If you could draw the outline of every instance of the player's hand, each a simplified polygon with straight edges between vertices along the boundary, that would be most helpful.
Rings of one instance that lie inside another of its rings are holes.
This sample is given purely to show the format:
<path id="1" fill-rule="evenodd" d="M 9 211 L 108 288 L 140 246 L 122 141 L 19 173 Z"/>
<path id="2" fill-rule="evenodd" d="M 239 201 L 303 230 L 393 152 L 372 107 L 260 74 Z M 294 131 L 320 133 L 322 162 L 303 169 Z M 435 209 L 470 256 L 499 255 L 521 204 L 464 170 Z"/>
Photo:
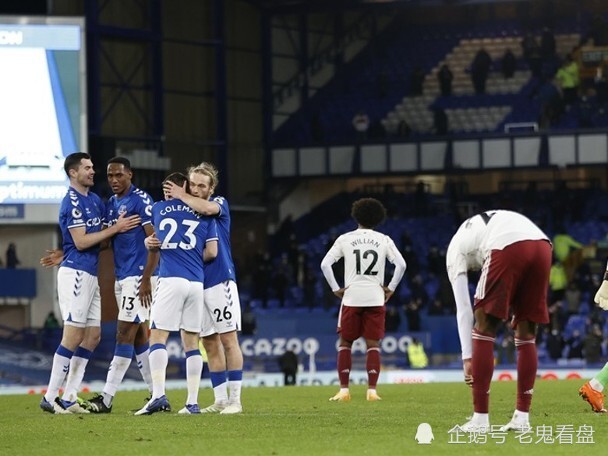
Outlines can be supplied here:
<path id="1" fill-rule="evenodd" d="M 394 293 L 395 292 L 391 290 L 387 287 L 383 286 L 383 289 L 385 297 L 384 301 L 385 303 L 391 298 Z"/>
<path id="2" fill-rule="evenodd" d="M 341 288 L 333 292 L 335 296 L 336 296 L 341 299 L 343 298 L 346 288 Z"/>
<path id="3" fill-rule="evenodd" d="M 472 362 L 471 358 L 467 358 L 469 359 L 463 359 L 463 364 L 464 378 L 465 384 L 466 384 L 470 387 L 474 386 L 473 385 L 472 366 Z"/>
<path id="4" fill-rule="evenodd" d="M 138 215 L 132 215 L 127 217 L 122 213 L 116 221 L 117 231 L 118 233 L 122 233 L 130 230 L 140 225 L 141 223 L 141 217 Z"/>
<path id="5" fill-rule="evenodd" d="M 149 277 L 142 277 L 142 281 L 140 287 L 139 294 L 139 298 L 141 303 L 144 308 L 149 308 L 152 303 L 152 290 L 151 281 Z"/>
<path id="6" fill-rule="evenodd" d="M 147 250 L 156 251 L 160 249 L 161 245 L 161 241 L 157 238 L 155 233 L 153 233 L 153 234 L 145 238 L 144 243 L 145 246 Z"/>
<path id="7" fill-rule="evenodd" d="M 600 306 L 603 310 L 608 310 L 608 280 L 603 280 L 601 285 L 597 291 L 594 298 L 594 302 Z"/>
<path id="8" fill-rule="evenodd" d="M 180 186 L 170 181 L 168 181 L 163 184 L 163 191 L 165 196 L 169 196 L 174 199 L 183 199 L 183 196 L 187 194 L 186 188 L 187 182 L 184 182 L 183 187 Z"/>
<path id="9" fill-rule="evenodd" d="M 46 251 L 47 255 L 43 256 L 40 260 L 40 264 L 45 267 L 51 267 L 60 265 L 63 259 L 63 251 L 60 249 L 51 249 Z"/>

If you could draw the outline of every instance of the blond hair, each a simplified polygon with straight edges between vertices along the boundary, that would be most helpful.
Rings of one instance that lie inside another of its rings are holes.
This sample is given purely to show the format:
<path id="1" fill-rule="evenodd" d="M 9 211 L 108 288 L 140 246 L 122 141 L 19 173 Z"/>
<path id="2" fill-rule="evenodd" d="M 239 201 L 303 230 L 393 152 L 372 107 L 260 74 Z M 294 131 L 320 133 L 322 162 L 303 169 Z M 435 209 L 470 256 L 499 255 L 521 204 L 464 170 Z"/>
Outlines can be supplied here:
<path id="1" fill-rule="evenodd" d="M 201 174 L 209 177 L 210 181 L 210 188 L 215 189 L 219 183 L 218 175 L 218 171 L 216 167 L 212 164 L 207 162 L 202 162 L 198 165 L 192 166 L 187 169 L 188 177 L 192 174 Z"/>

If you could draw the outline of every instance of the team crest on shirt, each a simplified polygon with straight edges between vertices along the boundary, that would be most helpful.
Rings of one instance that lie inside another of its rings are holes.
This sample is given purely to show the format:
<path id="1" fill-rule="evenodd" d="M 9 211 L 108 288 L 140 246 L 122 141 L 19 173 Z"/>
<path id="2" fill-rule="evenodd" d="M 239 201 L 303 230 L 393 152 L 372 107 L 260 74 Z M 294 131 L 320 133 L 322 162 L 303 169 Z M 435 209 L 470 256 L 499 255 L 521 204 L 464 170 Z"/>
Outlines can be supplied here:
<path id="1" fill-rule="evenodd" d="M 118 212 L 119 215 L 126 214 L 127 212 L 127 206 L 123 204 L 119 207 Z"/>

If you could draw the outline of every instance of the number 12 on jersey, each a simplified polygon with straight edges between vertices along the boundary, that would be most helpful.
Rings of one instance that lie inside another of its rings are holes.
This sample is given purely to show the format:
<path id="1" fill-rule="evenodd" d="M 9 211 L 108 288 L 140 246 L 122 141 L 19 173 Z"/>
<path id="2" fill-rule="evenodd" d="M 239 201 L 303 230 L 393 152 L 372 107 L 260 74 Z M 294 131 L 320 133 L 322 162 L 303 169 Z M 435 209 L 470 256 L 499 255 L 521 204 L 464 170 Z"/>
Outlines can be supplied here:
<path id="1" fill-rule="evenodd" d="M 374 250 L 365 250 L 362 255 L 360 249 L 356 249 L 352 251 L 355 255 L 356 263 L 356 275 L 377 275 L 378 271 L 374 269 L 378 260 L 378 253 Z M 366 260 L 371 256 L 371 261 L 368 266 L 363 273 L 361 272 L 362 268 L 361 264 L 362 260 Z"/>

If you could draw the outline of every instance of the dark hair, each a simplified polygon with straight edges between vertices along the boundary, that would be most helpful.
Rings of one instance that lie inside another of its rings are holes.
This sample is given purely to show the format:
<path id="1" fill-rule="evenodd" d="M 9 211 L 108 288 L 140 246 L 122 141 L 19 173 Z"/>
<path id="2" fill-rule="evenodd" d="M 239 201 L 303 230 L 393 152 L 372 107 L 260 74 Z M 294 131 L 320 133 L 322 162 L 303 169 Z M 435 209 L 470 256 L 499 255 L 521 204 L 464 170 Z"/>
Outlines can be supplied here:
<path id="1" fill-rule="evenodd" d="M 113 163 L 119 164 L 123 165 L 125 169 L 131 171 L 131 166 L 130 162 L 127 158 L 118 156 L 110 159 L 107 163 L 109 165 Z"/>
<path id="2" fill-rule="evenodd" d="M 66 174 L 69 178 L 69 170 L 73 169 L 77 170 L 81 163 L 82 159 L 92 159 L 88 153 L 80 152 L 76 152 L 69 155 L 65 158 L 64 165 L 64 170 Z"/>
<path id="3" fill-rule="evenodd" d="M 382 223 L 386 217 L 386 209 L 380 201 L 374 198 L 361 198 L 353 203 L 351 213 L 351 215 L 359 225 L 365 228 L 374 228 Z"/>
<path id="4" fill-rule="evenodd" d="M 166 182 L 171 182 L 181 187 L 183 187 L 185 182 L 189 184 L 189 181 L 187 177 L 183 174 L 178 172 L 174 172 L 169 175 L 164 179 L 163 184 Z M 189 185 L 186 185 L 186 191 L 189 195 L 190 193 Z"/>

